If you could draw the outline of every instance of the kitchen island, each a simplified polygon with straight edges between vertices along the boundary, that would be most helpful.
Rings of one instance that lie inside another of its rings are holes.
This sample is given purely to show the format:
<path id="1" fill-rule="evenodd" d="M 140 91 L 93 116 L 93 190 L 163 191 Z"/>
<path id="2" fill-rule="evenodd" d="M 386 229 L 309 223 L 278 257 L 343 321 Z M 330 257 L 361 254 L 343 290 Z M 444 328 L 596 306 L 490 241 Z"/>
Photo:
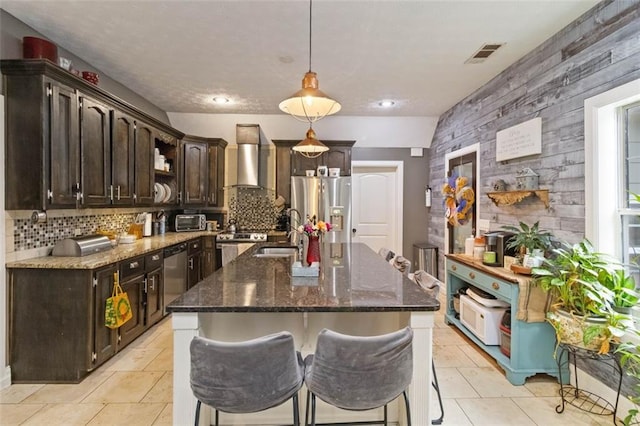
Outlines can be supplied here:
<path id="1" fill-rule="evenodd" d="M 359 243 L 322 244 L 320 277 L 291 277 L 291 257 L 255 257 L 260 247 L 274 244 L 262 243 L 256 245 L 175 300 L 166 309 L 173 314 L 174 346 L 173 420 L 176 425 L 193 424 L 196 401 L 189 385 L 190 367 L 189 344 L 193 337 L 199 335 L 221 340 L 240 341 L 287 329 L 294 335 L 297 347 L 304 355 L 313 353 L 317 334 L 323 327 L 354 335 L 372 335 L 390 332 L 408 325 L 414 330 L 414 367 L 412 383 L 409 394 L 413 425 L 430 425 L 429 402 L 431 398 L 432 329 L 434 324 L 434 312 L 440 308 L 439 302 L 394 268 L 366 245 Z M 252 415 L 243 415 L 239 418 L 229 414 L 221 413 L 221 424 L 282 424 L 291 422 L 291 404 L 285 404 L 280 407 Z M 334 421 L 353 422 L 375 418 L 379 413 L 338 410 L 321 403 L 318 406 L 318 421 L 325 422 Z M 396 403 L 389 410 L 391 421 L 403 423 L 404 412 Z M 209 424 L 210 414 L 203 404 L 202 424 Z M 303 387 L 300 404 L 304 407 L 306 392 Z"/>

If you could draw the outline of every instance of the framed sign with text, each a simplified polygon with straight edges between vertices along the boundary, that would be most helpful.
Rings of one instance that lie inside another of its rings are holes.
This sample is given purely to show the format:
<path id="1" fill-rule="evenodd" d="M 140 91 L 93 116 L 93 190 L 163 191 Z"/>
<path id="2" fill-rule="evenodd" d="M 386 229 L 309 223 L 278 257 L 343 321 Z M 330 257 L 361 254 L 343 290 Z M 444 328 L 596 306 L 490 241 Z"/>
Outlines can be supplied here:
<path id="1" fill-rule="evenodd" d="M 541 153 L 541 133 L 542 127 L 541 125 L 542 119 L 538 117 L 512 127 L 496 132 L 496 161 L 502 161 Z"/>

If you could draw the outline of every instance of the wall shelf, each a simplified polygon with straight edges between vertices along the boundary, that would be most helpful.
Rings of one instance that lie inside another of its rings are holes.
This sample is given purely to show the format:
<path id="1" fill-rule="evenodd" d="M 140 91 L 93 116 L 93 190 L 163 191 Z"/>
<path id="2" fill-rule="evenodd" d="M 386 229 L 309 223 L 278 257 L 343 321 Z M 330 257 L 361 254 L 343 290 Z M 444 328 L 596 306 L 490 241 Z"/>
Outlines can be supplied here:
<path id="1" fill-rule="evenodd" d="M 536 190 L 522 190 L 510 191 L 492 192 L 488 192 L 487 196 L 493 201 L 496 206 L 512 205 L 520 202 L 526 198 L 533 196 L 538 197 L 543 203 L 548 210 L 549 206 L 549 190 L 543 189 Z"/>

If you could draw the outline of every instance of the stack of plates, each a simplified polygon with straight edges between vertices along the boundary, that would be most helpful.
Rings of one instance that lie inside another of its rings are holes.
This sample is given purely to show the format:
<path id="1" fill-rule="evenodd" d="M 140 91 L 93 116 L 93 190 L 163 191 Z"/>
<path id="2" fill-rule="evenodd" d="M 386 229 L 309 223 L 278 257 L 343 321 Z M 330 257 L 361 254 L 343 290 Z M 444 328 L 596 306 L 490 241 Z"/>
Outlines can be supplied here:
<path id="1" fill-rule="evenodd" d="M 155 203 L 159 203 L 163 200 L 165 195 L 164 192 L 164 188 L 161 184 L 156 182 L 154 185 L 154 189 L 155 193 L 154 200 Z"/>
<path id="2" fill-rule="evenodd" d="M 154 185 L 155 194 L 154 199 L 154 203 L 165 203 L 170 201 L 172 194 L 172 190 L 168 184 L 164 183 L 160 183 L 156 182 Z"/>
<path id="3" fill-rule="evenodd" d="M 164 190 L 165 196 L 162 202 L 165 203 L 170 201 L 172 195 L 172 191 L 168 184 L 164 183 L 162 185 Z"/>

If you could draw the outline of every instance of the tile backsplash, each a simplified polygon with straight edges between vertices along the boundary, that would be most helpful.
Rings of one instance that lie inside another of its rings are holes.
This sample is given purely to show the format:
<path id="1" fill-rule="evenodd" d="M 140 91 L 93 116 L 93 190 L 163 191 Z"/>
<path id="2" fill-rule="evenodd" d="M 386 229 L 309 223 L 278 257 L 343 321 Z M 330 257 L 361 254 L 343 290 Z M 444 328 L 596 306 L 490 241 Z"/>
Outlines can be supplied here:
<path id="1" fill-rule="evenodd" d="M 260 230 L 264 231 L 274 229 L 281 210 L 276 206 L 274 192 L 272 189 L 244 187 L 229 188 L 228 198 L 229 208 L 229 219 L 235 220 L 237 226 L 240 230 L 244 229 L 251 230 Z"/>
<path id="2" fill-rule="evenodd" d="M 33 224 L 30 219 L 17 218 L 13 220 L 13 245 L 14 251 L 20 251 L 33 249 L 53 247 L 59 240 L 79 235 L 86 235 L 94 233 L 99 230 L 125 231 L 127 226 L 135 219 L 136 213 L 125 213 L 123 214 L 106 214 L 102 215 L 94 214 L 82 216 L 48 218 L 46 222 Z"/>

